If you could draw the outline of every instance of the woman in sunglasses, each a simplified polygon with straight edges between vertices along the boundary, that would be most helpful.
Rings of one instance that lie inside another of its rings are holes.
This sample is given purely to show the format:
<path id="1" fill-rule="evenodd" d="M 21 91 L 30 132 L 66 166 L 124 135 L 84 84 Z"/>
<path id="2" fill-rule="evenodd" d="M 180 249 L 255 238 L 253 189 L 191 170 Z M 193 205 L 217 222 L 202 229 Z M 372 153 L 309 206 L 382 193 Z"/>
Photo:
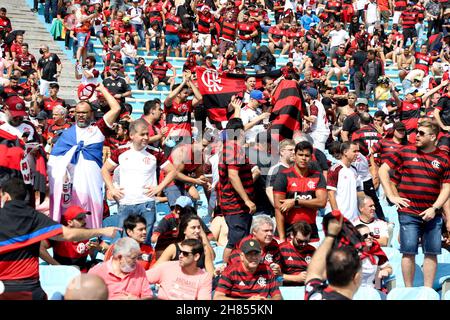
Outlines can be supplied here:
<path id="1" fill-rule="evenodd" d="M 373 287 L 377 289 L 381 289 L 381 280 L 392 274 L 392 268 L 386 255 L 381 248 L 374 235 L 366 225 L 361 224 L 356 226 L 356 228 L 359 232 L 365 243 L 365 246 L 360 256 L 362 264 L 362 277 L 361 286 Z"/>

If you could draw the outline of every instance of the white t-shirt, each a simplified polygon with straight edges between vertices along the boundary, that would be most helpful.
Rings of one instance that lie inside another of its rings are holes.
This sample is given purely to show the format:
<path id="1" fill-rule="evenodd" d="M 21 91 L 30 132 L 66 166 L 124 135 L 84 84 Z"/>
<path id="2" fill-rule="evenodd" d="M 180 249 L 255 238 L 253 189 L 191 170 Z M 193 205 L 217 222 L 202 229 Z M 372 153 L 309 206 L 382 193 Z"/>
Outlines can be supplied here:
<path id="1" fill-rule="evenodd" d="M 303 53 L 301 52 L 302 51 L 298 52 L 294 49 L 291 51 L 292 55 L 292 60 L 294 67 L 300 67 L 301 63 L 302 65 L 303 57 Z"/>
<path id="2" fill-rule="evenodd" d="M 369 170 L 369 164 L 367 158 L 360 153 L 358 153 L 358 155 L 356 159 L 352 164 L 356 169 L 358 176 L 359 179 L 363 182 L 365 182 L 371 179 L 372 179 L 372 177 Z"/>
<path id="3" fill-rule="evenodd" d="M 340 45 L 345 43 L 348 38 L 349 40 L 349 36 L 348 32 L 343 29 L 342 29 L 338 31 L 337 30 L 333 30 L 329 33 L 330 41 L 330 47 L 332 48 Z"/>
<path id="4" fill-rule="evenodd" d="M 241 114 L 241 118 L 244 125 L 244 126 L 249 123 L 255 118 L 261 114 L 261 111 L 252 109 L 247 106 L 246 106 L 242 109 Z M 260 132 L 265 131 L 264 125 L 263 125 L 261 120 L 261 124 L 257 124 L 251 128 L 245 131 L 245 135 L 246 141 L 247 143 L 254 142 L 255 142 L 256 135 Z"/>
<path id="5" fill-rule="evenodd" d="M 336 201 L 339 209 L 346 218 L 351 221 L 358 217 L 357 191 L 362 191 L 362 184 L 358 177 L 356 170 L 351 166 L 347 167 L 340 161 L 339 161 L 328 170 L 327 189 L 336 191 Z M 327 211 L 331 211 L 331 207 L 328 201 L 327 207 Z"/>
<path id="6" fill-rule="evenodd" d="M 378 14 L 377 6 L 376 2 L 373 3 L 369 2 L 366 9 L 367 15 L 366 24 L 372 24 L 378 21 L 379 21 Z"/>
<path id="7" fill-rule="evenodd" d="M 156 158 L 147 147 L 139 151 L 134 149 L 131 143 L 120 147 L 110 156 L 112 157 L 107 160 L 114 166 L 120 166 L 117 168 L 120 178 L 119 187 L 124 189 L 124 197 L 120 201 L 120 205 L 131 205 L 143 203 L 153 200 L 153 199 L 145 195 L 145 187 L 152 186 L 157 186 L 157 180 L 156 171 L 158 164 L 158 162 Z"/>
<path id="8" fill-rule="evenodd" d="M 366 223 L 361 221 L 359 217 L 354 220 L 352 220 L 352 224 L 355 226 L 362 224 L 366 225 L 369 229 L 375 236 L 384 237 L 389 237 L 388 228 L 388 223 L 384 221 L 379 219 L 375 219 L 370 223 Z"/>
<path id="9" fill-rule="evenodd" d="M 314 99 L 309 107 L 310 112 L 310 116 L 314 116 L 317 120 L 312 124 L 310 129 L 312 133 L 322 133 L 327 135 L 328 136 L 330 132 L 328 125 L 328 118 L 326 117 L 326 113 L 325 109 L 323 105 L 320 101 Z"/>

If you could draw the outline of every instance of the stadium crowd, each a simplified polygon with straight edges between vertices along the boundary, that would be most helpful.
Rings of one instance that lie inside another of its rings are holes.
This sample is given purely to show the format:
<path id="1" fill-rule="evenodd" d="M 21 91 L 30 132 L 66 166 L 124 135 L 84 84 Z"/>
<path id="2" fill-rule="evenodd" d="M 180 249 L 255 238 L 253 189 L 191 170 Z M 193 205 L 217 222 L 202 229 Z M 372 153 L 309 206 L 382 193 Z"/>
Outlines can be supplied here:
<path id="1" fill-rule="evenodd" d="M 39 268 L 45 264 L 76 266 L 81 272 L 78 285 L 72 281 L 61 295 L 66 299 L 228 299 L 283 300 L 283 287 L 305 287 L 298 299 L 351 299 L 360 287 L 370 287 L 385 296 L 396 267 L 406 287 L 413 287 L 419 245 L 423 248 L 423 286 L 433 288 L 439 259 L 450 229 L 450 4 L 448 0 L 260 0 L 128 0 L 44 0 L 44 23 L 52 24 L 51 35 L 73 53 L 78 90 L 70 101 L 58 97 L 63 64 L 44 42 L 37 48 L 29 48 L 26 31 L 15 30 L 6 8 L 0 8 L 0 279 L 4 287 L 0 299 L 48 299 L 39 281 Z M 397 241 L 402 263 L 392 264 L 385 251 Z M 34 0 L 33 14 L 39 14 L 39 0 Z M 164 99 L 146 98 L 164 91 Z M 95 55 L 98 44 L 102 47 L 101 55 Z M 29 52 L 39 48 L 39 58 Z"/>

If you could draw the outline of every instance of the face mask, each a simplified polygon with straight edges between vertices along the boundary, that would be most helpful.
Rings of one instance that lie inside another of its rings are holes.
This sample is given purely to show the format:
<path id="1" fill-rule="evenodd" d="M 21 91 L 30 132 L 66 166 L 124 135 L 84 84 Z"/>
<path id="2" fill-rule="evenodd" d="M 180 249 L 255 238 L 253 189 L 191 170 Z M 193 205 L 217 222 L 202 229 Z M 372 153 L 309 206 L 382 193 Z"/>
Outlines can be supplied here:
<path id="1" fill-rule="evenodd" d="M 124 265 L 120 266 L 121 271 L 125 273 L 130 273 L 135 270 L 136 266 L 136 264 L 133 266 L 131 266 L 125 262 Z"/>
<path id="2" fill-rule="evenodd" d="M 176 144 L 176 143 L 173 139 L 169 138 L 165 141 L 165 145 L 170 148 L 173 148 Z"/>

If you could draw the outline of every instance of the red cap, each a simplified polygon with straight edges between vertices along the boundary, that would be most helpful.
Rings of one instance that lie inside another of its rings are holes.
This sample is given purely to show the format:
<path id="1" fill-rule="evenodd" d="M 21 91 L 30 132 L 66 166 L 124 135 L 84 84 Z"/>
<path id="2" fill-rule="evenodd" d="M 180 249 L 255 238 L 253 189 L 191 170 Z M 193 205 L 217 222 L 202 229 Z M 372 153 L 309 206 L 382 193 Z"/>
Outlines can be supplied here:
<path id="1" fill-rule="evenodd" d="M 63 220 L 67 221 L 65 222 L 78 218 L 80 218 L 86 215 L 90 215 L 92 213 L 78 206 L 71 206 L 64 212 L 63 216 Z"/>
<path id="2" fill-rule="evenodd" d="M 25 103 L 23 99 L 22 99 L 18 96 L 9 96 L 5 101 L 5 105 L 8 109 L 11 114 L 12 117 L 22 116 L 26 116 L 27 114 L 25 108 Z"/>

